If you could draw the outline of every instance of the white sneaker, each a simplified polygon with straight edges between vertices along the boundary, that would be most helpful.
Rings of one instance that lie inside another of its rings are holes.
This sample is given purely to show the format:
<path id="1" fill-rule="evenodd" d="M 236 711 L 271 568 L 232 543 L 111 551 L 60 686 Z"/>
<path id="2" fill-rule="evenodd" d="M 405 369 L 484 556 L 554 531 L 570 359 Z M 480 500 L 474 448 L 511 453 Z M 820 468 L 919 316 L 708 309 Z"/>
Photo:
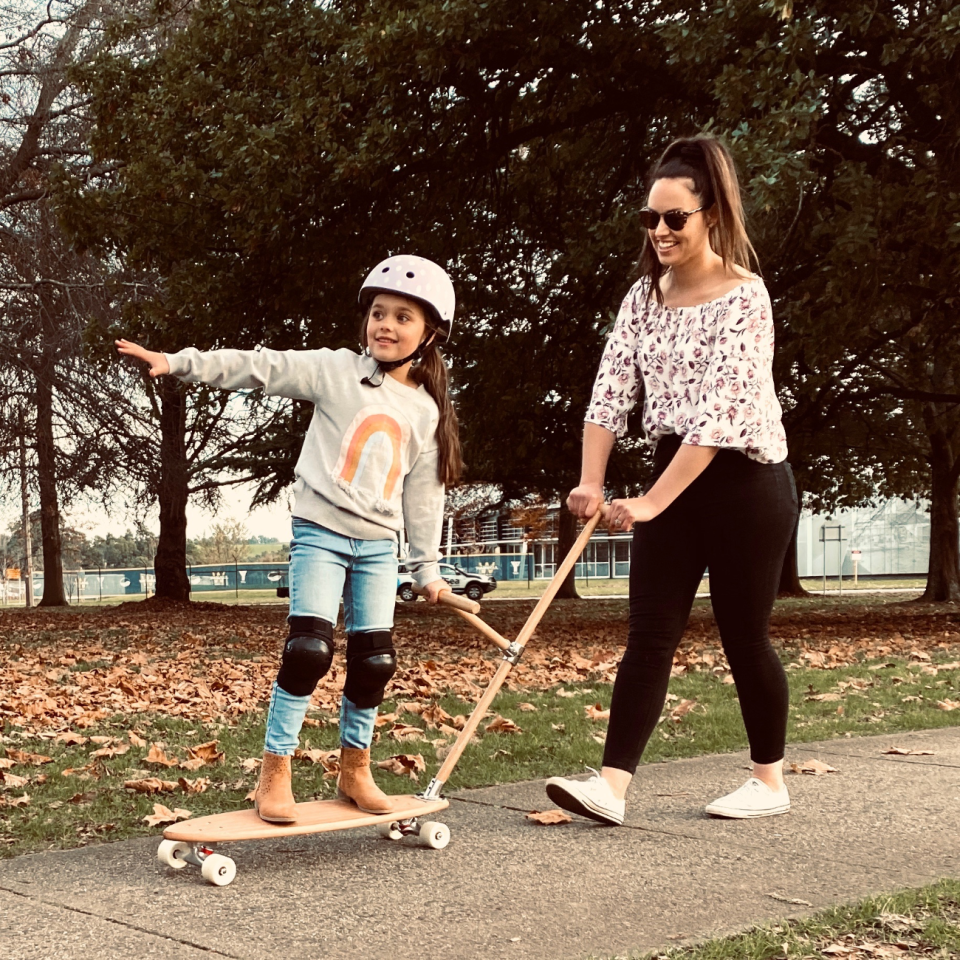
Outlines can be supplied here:
<path id="1" fill-rule="evenodd" d="M 713 816 L 731 818 L 754 818 L 770 816 L 786 813 L 791 809 L 788 793 L 785 787 L 776 793 L 766 784 L 757 778 L 752 777 L 743 785 L 733 792 L 720 798 L 705 807 L 706 813 Z"/>
<path id="2" fill-rule="evenodd" d="M 615 797 L 609 785 L 595 769 L 587 767 L 595 775 L 585 781 L 579 781 L 558 777 L 549 778 L 546 782 L 546 791 L 549 798 L 560 807 L 570 812 L 604 823 L 619 825 L 623 824 L 625 809 L 625 801 Z"/>

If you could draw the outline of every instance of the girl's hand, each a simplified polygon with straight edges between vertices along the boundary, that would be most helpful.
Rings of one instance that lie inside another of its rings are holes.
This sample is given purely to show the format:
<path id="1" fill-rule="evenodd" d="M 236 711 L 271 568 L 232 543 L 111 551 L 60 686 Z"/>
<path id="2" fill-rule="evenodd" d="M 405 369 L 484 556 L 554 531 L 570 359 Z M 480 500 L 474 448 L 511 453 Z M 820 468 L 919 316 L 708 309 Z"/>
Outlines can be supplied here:
<path id="1" fill-rule="evenodd" d="M 147 350 L 135 343 L 122 339 L 114 341 L 118 351 L 122 355 L 132 357 L 149 365 L 149 375 L 154 378 L 158 376 L 168 374 L 171 370 L 165 354 Z"/>
<path id="2" fill-rule="evenodd" d="M 449 583 L 442 579 L 438 579 L 429 583 L 423 587 L 423 595 L 428 602 L 435 604 L 438 602 L 440 593 L 451 589 Z"/>
<path id="3" fill-rule="evenodd" d="M 568 509 L 581 520 L 586 520 L 593 516 L 603 502 L 603 492 L 601 484 L 581 484 L 570 492 L 567 499 Z"/>
<path id="4" fill-rule="evenodd" d="M 611 533 L 624 533 L 629 531 L 635 523 L 649 521 L 659 514 L 660 510 L 654 506 L 653 502 L 644 496 L 639 498 L 617 499 L 612 501 L 607 509 L 606 518 L 607 524 Z"/>

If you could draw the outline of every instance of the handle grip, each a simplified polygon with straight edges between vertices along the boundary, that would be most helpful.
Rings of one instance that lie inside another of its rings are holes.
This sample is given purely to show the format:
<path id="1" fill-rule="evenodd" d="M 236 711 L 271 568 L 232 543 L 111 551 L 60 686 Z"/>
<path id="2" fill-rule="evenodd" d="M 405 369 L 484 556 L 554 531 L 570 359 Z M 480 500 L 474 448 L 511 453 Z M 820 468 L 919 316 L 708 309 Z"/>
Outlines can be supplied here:
<path id="1" fill-rule="evenodd" d="M 480 604 L 467 598 L 455 594 L 449 589 L 445 589 L 439 594 L 438 603 L 475 615 L 479 613 L 481 608 Z M 422 596 L 426 594 L 421 587 L 414 585 L 413 588 L 414 592 Z"/>

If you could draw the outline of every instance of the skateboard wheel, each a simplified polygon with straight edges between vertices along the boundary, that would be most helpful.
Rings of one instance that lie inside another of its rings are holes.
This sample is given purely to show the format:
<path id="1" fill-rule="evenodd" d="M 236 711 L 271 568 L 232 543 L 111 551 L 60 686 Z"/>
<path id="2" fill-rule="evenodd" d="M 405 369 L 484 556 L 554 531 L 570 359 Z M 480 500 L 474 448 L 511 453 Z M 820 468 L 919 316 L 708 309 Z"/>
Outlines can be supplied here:
<path id="1" fill-rule="evenodd" d="M 379 835 L 390 840 L 400 840 L 403 835 L 396 821 L 393 822 L 380 824 L 377 828 Z"/>
<path id="2" fill-rule="evenodd" d="M 201 869 L 202 876 L 209 883 L 219 886 L 226 886 L 232 882 L 236 875 L 237 869 L 234 861 L 228 857 L 217 854 L 211 854 L 204 859 Z"/>
<path id="3" fill-rule="evenodd" d="M 428 821 L 421 824 L 419 835 L 419 843 L 423 846 L 437 850 L 445 848 L 449 842 L 450 838 L 450 830 L 444 823 Z"/>
<path id="4" fill-rule="evenodd" d="M 190 844 L 181 841 L 163 840 L 160 845 L 157 852 L 157 859 L 165 865 L 178 870 L 187 866 L 187 862 L 182 856 L 191 850 Z"/>

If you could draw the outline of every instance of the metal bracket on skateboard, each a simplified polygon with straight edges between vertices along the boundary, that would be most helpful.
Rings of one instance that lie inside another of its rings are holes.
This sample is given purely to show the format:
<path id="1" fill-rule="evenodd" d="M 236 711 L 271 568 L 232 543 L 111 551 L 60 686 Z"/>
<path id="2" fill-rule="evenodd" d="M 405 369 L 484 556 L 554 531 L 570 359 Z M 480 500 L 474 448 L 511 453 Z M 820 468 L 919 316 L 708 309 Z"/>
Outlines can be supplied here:
<path id="1" fill-rule="evenodd" d="M 434 777 L 423 792 L 416 797 L 425 802 L 436 800 L 441 798 L 441 790 L 445 782 Z"/>

